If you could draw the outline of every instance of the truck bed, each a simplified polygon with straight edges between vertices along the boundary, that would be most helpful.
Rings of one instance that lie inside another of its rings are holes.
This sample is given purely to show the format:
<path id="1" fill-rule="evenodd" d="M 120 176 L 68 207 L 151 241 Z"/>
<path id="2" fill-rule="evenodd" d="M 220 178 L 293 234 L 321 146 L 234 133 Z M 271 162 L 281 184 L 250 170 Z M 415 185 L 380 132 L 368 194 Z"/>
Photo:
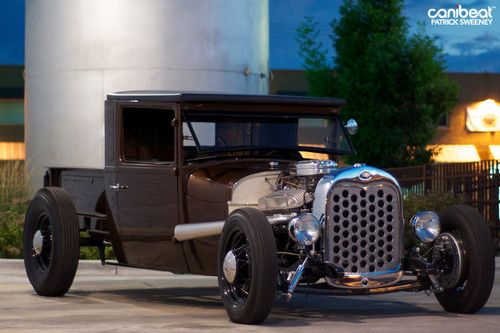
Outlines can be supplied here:
<path id="1" fill-rule="evenodd" d="M 45 180 L 45 186 L 56 186 L 64 188 L 68 192 L 72 199 L 78 212 L 96 212 L 105 213 L 105 207 L 99 207 L 100 196 L 104 194 L 105 188 L 104 169 L 76 169 L 50 168 L 48 171 L 48 176 Z"/>

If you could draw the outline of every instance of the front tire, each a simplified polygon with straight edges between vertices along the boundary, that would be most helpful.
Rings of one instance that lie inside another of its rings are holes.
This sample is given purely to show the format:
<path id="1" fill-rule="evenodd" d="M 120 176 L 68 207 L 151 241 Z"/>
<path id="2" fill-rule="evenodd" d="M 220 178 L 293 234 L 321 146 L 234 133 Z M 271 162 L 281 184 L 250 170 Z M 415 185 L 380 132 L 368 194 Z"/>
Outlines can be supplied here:
<path id="1" fill-rule="evenodd" d="M 37 293 L 43 296 L 62 296 L 68 291 L 73 281 L 77 269 L 80 252 L 79 241 L 79 228 L 76 210 L 70 197 L 64 189 L 55 187 L 47 187 L 38 191 L 31 202 L 26 215 L 23 236 L 24 240 L 23 253 L 25 268 L 30 282 Z"/>
<path id="2" fill-rule="evenodd" d="M 233 322 L 247 324 L 257 324 L 263 322 L 267 317 L 272 307 L 275 298 L 277 287 L 277 276 L 278 270 L 275 238 L 271 226 L 262 212 L 251 208 L 242 208 L 234 211 L 228 218 L 224 226 L 219 244 L 218 259 L 218 279 L 220 292 L 224 306 L 229 317 Z"/>
<path id="3" fill-rule="evenodd" d="M 447 289 L 440 293 L 436 293 L 436 298 L 446 311 L 456 313 L 474 313 L 480 310 L 487 301 L 490 295 L 494 281 L 495 265 L 495 252 L 493 243 L 487 225 L 478 212 L 469 206 L 461 205 L 454 205 L 441 212 L 440 217 L 443 232 L 449 232 L 455 234 L 462 240 L 464 256 L 463 263 L 465 269 L 462 280 L 455 287 Z"/>

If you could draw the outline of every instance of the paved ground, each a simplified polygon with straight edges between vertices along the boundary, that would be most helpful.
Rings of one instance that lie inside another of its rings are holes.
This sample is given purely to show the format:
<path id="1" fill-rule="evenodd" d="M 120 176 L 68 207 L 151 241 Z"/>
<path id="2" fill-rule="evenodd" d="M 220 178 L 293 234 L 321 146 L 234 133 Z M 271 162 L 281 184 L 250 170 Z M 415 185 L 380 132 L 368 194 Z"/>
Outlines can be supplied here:
<path id="1" fill-rule="evenodd" d="M 395 332 L 400 333 L 419 332 L 500 332 L 500 258 L 497 258 L 496 282 L 489 302 L 481 312 L 475 315 L 459 315 L 444 313 L 433 296 L 411 293 L 401 293 L 364 297 L 297 296 L 291 303 L 277 300 L 272 312 L 264 325 L 256 326 L 237 325 L 228 321 L 219 298 L 215 278 L 164 273 L 112 267 L 102 267 L 96 262 L 81 263 L 73 286 L 67 296 L 59 298 L 48 298 L 37 296 L 32 290 L 24 273 L 21 261 L 0 260 L 0 331 L 13 332 L 181 332 L 307 332 Z"/>

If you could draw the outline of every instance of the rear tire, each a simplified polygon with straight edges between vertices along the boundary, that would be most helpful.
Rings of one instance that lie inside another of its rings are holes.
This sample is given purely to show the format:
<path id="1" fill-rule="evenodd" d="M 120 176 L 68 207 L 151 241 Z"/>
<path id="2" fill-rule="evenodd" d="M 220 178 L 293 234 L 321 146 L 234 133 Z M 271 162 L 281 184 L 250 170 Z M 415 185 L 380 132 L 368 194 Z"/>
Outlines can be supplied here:
<path id="1" fill-rule="evenodd" d="M 23 252 L 25 268 L 30 282 L 37 293 L 43 296 L 62 296 L 67 292 L 72 284 L 77 269 L 80 252 L 79 241 L 79 226 L 76 211 L 70 196 L 64 189 L 55 187 L 47 187 L 38 191 L 31 202 L 26 215 L 23 235 L 24 241 Z"/>
<path id="2" fill-rule="evenodd" d="M 219 244 L 218 259 L 218 282 L 223 303 L 229 317 L 233 322 L 245 324 L 257 324 L 263 322 L 267 317 L 272 307 L 276 295 L 278 270 L 275 238 L 271 227 L 267 219 L 262 212 L 251 208 L 237 209 L 229 216 L 224 226 Z M 234 278 L 227 278 L 224 272 L 224 262 L 229 252 L 233 253 L 236 265 Z"/>
<path id="3" fill-rule="evenodd" d="M 456 288 L 446 289 L 442 292 L 436 294 L 436 298 L 446 311 L 456 313 L 474 313 L 478 311 L 482 308 L 489 298 L 494 281 L 495 267 L 495 252 L 493 243 L 487 225 L 478 212 L 469 206 L 461 205 L 454 205 L 441 212 L 440 217 L 443 232 L 451 232 L 459 235 L 463 242 L 465 255 L 464 264 L 465 270 L 463 279 Z"/>

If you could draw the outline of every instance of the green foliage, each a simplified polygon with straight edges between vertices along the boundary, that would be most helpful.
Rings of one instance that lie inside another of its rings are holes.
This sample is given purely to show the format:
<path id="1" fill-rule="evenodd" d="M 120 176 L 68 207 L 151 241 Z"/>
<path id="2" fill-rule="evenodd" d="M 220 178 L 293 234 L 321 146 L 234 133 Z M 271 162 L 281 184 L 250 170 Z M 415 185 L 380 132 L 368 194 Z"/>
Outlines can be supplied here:
<path id="1" fill-rule="evenodd" d="M 327 52 L 322 43 L 316 42 L 319 32 L 317 28 L 318 23 L 314 21 L 312 17 L 306 17 L 304 22 L 297 28 L 298 35 L 296 40 L 299 46 L 299 54 L 304 60 L 306 76 L 309 83 L 309 93 L 314 96 L 328 96 L 334 87 L 334 79 L 331 68 L 327 60 Z"/>
<path id="2" fill-rule="evenodd" d="M 83 260 L 95 260 L 100 259 L 98 251 L 96 247 L 81 247 L 80 250 L 80 259 Z M 106 260 L 111 260 L 116 259 L 113 250 L 111 246 L 109 246 L 105 248 L 105 254 Z"/>
<path id="3" fill-rule="evenodd" d="M 10 161 L 4 162 L 0 161 L 0 258 L 22 258 L 23 228 L 24 219 L 28 204 L 26 197 L 26 192 L 24 162 L 20 161 Z M 81 247 L 80 259 L 99 259 L 97 248 L 93 247 Z M 115 257 L 111 247 L 106 247 L 106 259 L 114 259 Z"/>
<path id="4" fill-rule="evenodd" d="M 424 195 L 411 195 L 405 198 L 403 203 L 404 207 L 404 219 L 408 222 L 417 212 L 427 210 L 438 212 L 445 208 L 455 204 L 459 204 L 463 203 L 463 198 L 450 192 L 442 193 L 435 192 L 431 192 Z"/>
<path id="5" fill-rule="evenodd" d="M 25 187 L 25 182 L 24 163 L 21 161 L 0 161 L 0 257 L 5 258 L 22 258 L 22 236 L 24 217 L 25 212 L 27 207 Z"/>
<path id="6" fill-rule="evenodd" d="M 346 0 L 340 8 L 340 19 L 332 22 L 332 44 L 336 54 L 334 66 L 327 66 L 327 52 L 323 46 L 313 41 L 318 35 L 317 23 L 308 17 L 298 29 L 298 36 L 297 40 L 300 44 L 300 53 L 304 60 L 311 95 L 332 96 L 346 98 L 347 104 L 343 110 L 345 119 L 356 118 L 360 127 L 359 133 L 352 137 L 357 152 L 356 156 L 349 157 L 349 162 L 364 162 L 382 167 L 416 165 L 429 162 L 433 152 L 426 148 L 433 138 L 440 118 L 451 110 L 457 100 L 457 85 L 449 80 L 444 72 L 445 66 L 442 50 L 436 45 L 434 40 L 425 34 L 424 27 L 420 26 L 416 34 L 409 35 L 406 18 L 401 15 L 402 0 Z"/>
<path id="7" fill-rule="evenodd" d="M 2 203 L 0 213 L 0 258 L 22 258 L 22 236 L 23 230 L 22 226 L 24 219 L 24 214 L 27 204 L 25 203 L 12 203 L 9 205 Z"/>

